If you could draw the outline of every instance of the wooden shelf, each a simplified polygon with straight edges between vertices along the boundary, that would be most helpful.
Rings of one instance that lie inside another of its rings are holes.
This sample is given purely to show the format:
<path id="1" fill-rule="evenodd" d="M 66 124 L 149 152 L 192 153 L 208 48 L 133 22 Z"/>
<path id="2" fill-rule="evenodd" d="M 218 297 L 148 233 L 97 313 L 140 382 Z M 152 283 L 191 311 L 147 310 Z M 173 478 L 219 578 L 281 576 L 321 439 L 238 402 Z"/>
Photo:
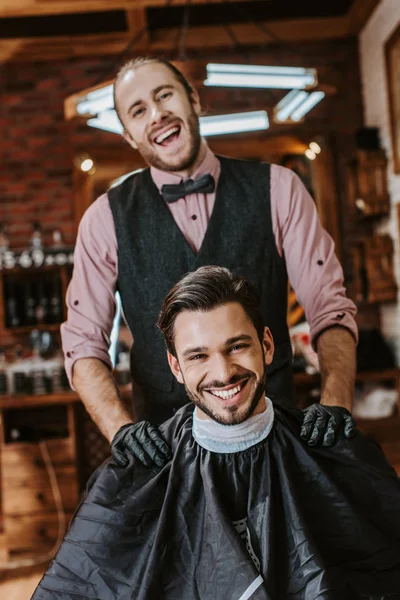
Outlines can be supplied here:
<path id="1" fill-rule="evenodd" d="M 5 327 L 5 330 L 12 333 L 19 334 L 29 333 L 34 330 L 55 332 L 60 330 L 61 322 L 60 323 L 44 324 L 39 324 L 20 327 Z"/>
<path id="2" fill-rule="evenodd" d="M 80 402 L 80 397 L 72 390 L 70 391 L 62 391 L 57 393 L 42 395 L 22 395 L 0 396 L 0 409 L 24 408 L 58 404 L 75 403 Z"/>
<path id="3" fill-rule="evenodd" d="M 400 368 L 392 368 L 381 371 L 372 371 L 358 372 L 356 375 L 356 382 L 376 381 L 395 380 L 400 378 Z M 321 379 L 320 373 L 310 374 L 301 372 L 294 374 L 295 385 L 304 386 L 309 386 L 320 383 Z"/>

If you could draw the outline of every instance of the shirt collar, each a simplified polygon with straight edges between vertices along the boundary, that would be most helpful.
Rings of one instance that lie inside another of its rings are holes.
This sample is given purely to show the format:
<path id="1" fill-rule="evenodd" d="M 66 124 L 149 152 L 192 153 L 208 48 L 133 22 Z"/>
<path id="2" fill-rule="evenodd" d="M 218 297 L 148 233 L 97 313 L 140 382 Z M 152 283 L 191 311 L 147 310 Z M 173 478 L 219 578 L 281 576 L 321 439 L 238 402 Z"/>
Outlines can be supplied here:
<path id="1" fill-rule="evenodd" d="M 206 154 L 204 159 L 193 174 L 191 175 L 191 179 L 195 179 L 209 173 L 214 177 L 215 185 L 217 188 L 221 167 L 220 162 L 213 152 L 207 147 Z M 182 181 L 182 177 L 172 172 L 163 171 L 152 166 L 150 169 L 152 179 L 161 194 L 161 187 L 165 184 L 177 184 Z"/>

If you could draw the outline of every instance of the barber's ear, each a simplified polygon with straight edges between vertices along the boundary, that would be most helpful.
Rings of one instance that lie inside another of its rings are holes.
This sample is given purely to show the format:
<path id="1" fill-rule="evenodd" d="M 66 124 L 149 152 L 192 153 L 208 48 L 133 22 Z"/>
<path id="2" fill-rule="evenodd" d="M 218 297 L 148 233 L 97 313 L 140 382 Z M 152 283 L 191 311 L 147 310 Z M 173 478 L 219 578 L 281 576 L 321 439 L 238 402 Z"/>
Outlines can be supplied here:
<path id="1" fill-rule="evenodd" d="M 200 117 L 202 111 L 200 99 L 199 95 L 197 91 L 198 90 L 193 89 L 190 94 L 190 100 L 194 111 L 197 116 Z"/>
<path id="2" fill-rule="evenodd" d="M 173 374 L 179 383 L 183 384 L 184 382 L 180 368 L 178 359 L 171 354 L 171 353 L 167 352 L 168 363 Z"/>
<path id="3" fill-rule="evenodd" d="M 129 132 L 124 129 L 123 134 L 122 134 L 127 143 L 134 149 L 136 150 L 137 149 L 137 145 L 133 139 Z"/>
<path id="4" fill-rule="evenodd" d="M 264 360 L 266 365 L 271 364 L 273 359 L 274 353 L 274 342 L 271 331 L 268 327 L 264 327 L 263 337 L 262 344 L 264 352 Z"/>

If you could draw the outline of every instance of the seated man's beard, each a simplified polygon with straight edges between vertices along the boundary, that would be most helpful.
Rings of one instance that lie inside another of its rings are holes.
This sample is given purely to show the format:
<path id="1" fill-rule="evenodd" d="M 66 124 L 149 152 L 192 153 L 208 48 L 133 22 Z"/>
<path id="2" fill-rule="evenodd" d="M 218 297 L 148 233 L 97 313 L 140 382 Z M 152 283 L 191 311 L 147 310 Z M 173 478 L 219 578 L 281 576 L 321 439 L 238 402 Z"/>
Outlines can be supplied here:
<path id="1" fill-rule="evenodd" d="M 255 387 L 251 400 L 246 402 L 243 406 L 239 406 L 235 405 L 225 410 L 227 414 L 231 409 L 231 419 L 225 418 L 214 411 L 203 397 L 203 390 L 211 386 L 203 386 L 199 394 L 191 392 L 184 382 L 186 392 L 190 400 L 201 410 L 208 416 L 215 421 L 224 425 L 237 425 L 242 423 L 251 417 L 260 400 L 265 394 L 266 389 L 267 373 L 265 366 L 264 371 L 261 379 Z M 245 387 L 255 384 L 256 376 L 252 371 L 247 371 L 240 374 L 233 375 L 229 382 L 221 383 L 215 387 L 225 387 L 228 385 L 232 385 L 245 377 L 249 377 Z M 242 414 L 241 410 L 242 408 L 246 408 Z"/>

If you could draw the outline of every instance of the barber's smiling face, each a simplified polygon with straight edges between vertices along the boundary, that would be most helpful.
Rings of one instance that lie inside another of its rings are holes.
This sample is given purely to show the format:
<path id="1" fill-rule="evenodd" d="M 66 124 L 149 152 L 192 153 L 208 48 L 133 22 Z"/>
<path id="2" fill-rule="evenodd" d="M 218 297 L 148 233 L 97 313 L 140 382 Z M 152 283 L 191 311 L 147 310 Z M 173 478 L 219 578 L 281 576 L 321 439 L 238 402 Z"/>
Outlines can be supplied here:
<path id="1" fill-rule="evenodd" d="M 186 170 L 196 161 L 202 144 L 199 129 L 200 102 L 196 91 L 189 95 L 175 75 L 166 65 L 156 62 L 143 65 L 126 73 L 118 83 L 116 89 L 116 101 L 119 115 L 125 130 L 124 135 L 129 144 L 140 152 L 148 164 L 165 171 L 177 172 Z"/>
<path id="2" fill-rule="evenodd" d="M 171 369 L 179 382 L 184 384 L 189 397 L 199 409 L 199 417 L 204 418 L 211 418 L 220 423 L 228 425 L 239 424 L 254 414 L 262 412 L 265 408 L 264 398 L 266 379 L 266 366 L 272 362 L 274 347 L 272 336 L 269 329 L 265 327 L 263 339 L 260 343 L 255 327 L 239 303 L 232 302 L 209 311 L 184 311 L 177 316 L 174 326 L 176 356 L 168 355 Z"/>

